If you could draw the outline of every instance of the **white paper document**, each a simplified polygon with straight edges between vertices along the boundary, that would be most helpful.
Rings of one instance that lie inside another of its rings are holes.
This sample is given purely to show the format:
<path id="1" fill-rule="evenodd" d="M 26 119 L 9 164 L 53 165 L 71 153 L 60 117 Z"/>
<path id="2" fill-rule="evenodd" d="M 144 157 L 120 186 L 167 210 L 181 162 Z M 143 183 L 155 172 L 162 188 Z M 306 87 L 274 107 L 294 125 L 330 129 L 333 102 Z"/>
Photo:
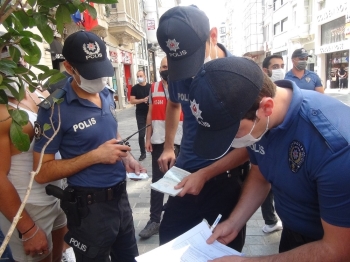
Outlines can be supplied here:
<path id="1" fill-rule="evenodd" d="M 134 173 L 127 173 L 127 177 L 131 179 L 136 179 L 138 180 L 150 178 L 149 177 L 147 173 L 141 173 L 138 175 L 137 175 Z"/>
<path id="2" fill-rule="evenodd" d="M 174 188 L 178 183 L 182 181 L 182 179 L 189 175 L 191 173 L 177 167 L 173 166 L 164 174 L 163 178 L 162 178 L 156 182 L 151 184 L 151 188 L 157 191 L 168 194 L 172 196 L 176 196 L 182 189 L 174 189 Z"/>
<path id="3" fill-rule="evenodd" d="M 195 227 L 171 241 L 149 252 L 135 258 L 137 262 L 185 262 L 206 262 L 213 259 L 225 256 L 234 255 L 241 256 L 242 254 L 235 250 L 222 244 L 217 241 L 210 245 L 205 242 L 210 237 L 211 233 L 207 223 L 203 221 Z"/>

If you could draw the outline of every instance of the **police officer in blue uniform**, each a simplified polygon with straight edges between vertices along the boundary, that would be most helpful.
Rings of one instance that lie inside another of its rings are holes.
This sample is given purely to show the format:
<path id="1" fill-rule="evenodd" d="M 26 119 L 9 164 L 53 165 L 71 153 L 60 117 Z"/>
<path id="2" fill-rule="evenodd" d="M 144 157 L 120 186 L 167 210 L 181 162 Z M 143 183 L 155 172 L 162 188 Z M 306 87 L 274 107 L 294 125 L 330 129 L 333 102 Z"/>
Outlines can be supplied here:
<path id="1" fill-rule="evenodd" d="M 307 90 L 312 90 L 317 91 L 324 94 L 324 89 L 322 85 L 320 77 L 314 72 L 306 69 L 309 57 L 312 57 L 308 53 L 304 48 L 300 48 L 295 50 L 292 54 L 292 60 L 293 68 L 285 74 L 285 79 L 287 79 L 295 82 L 299 88 Z"/>
<path id="2" fill-rule="evenodd" d="M 66 59 L 64 63 L 66 70 L 71 76 L 59 94 L 53 93 L 56 99 L 64 98 L 62 102 L 54 105 L 52 109 L 40 109 L 35 127 L 36 141 L 34 151 L 34 168 L 39 167 L 41 151 L 44 150 L 41 169 L 36 178 L 37 182 L 44 183 L 67 177 L 68 184 L 61 206 L 66 211 L 69 231 L 65 237 L 65 241 L 74 248 L 76 261 L 109 261 L 109 257 L 114 261 L 126 262 L 133 261 L 138 254 L 135 236 L 132 213 L 126 191 L 126 171 L 138 173 L 145 171 L 129 152 L 130 147 L 117 143 L 121 139 L 118 133 L 118 123 L 115 111 L 115 104 L 112 96 L 106 87 L 107 77 L 113 76 L 114 70 L 107 57 L 105 44 L 100 38 L 91 32 L 80 31 L 71 35 L 66 39 L 63 49 L 63 54 Z M 59 150 L 63 160 L 55 160 L 54 155 Z M 51 128 L 47 129 L 45 124 L 50 124 Z"/>
<path id="3" fill-rule="evenodd" d="M 189 100 L 197 103 L 201 112 L 200 121 L 208 122 L 210 126 L 198 126 L 197 135 L 194 147 L 196 153 L 211 155 L 214 146 L 217 153 L 224 152 L 229 147 L 247 147 L 250 155 L 251 169 L 244 186 L 240 200 L 228 219 L 217 226 L 207 243 L 212 243 L 214 239 L 226 243 L 234 239 L 237 233 L 264 200 L 271 187 L 275 197 L 276 210 L 283 224 L 279 254 L 253 260 L 263 261 L 348 261 L 350 257 L 350 174 L 350 124 L 348 120 L 350 113 L 350 107 L 335 99 L 317 92 L 299 89 L 296 84 L 289 80 L 271 81 L 253 61 L 243 58 L 232 57 L 213 61 L 204 65 L 192 82 Z M 231 256 L 213 261 L 245 261 L 245 258 Z M 213 81 L 220 78 L 220 82 Z"/>

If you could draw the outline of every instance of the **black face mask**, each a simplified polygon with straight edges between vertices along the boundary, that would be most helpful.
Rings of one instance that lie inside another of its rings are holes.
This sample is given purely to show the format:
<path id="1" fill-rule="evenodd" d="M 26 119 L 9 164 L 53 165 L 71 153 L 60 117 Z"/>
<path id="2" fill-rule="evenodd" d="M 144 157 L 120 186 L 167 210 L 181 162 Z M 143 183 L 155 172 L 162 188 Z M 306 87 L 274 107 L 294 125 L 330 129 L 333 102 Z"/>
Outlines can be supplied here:
<path id="1" fill-rule="evenodd" d="M 167 81 L 168 77 L 168 70 L 163 70 L 165 71 L 161 71 L 159 72 L 163 80 Z"/>

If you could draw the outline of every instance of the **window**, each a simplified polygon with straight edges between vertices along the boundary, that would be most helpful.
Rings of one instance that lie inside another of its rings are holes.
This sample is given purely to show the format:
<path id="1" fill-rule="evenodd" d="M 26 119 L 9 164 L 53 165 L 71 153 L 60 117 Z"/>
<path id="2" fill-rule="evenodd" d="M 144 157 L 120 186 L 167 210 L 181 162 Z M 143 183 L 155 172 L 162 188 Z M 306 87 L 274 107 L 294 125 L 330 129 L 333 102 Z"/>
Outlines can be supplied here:
<path id="1" fill-rule="evenodd" d="M 282 20 L 281 23 L 281 32 L 287 31 L 288 27 L 287 29 L 288 24 L 287 26 L 288 20 L 288 18 L 286 18 Z"/>
<path id="2" fill-rule="evenodd" d="M 280 22 L 279 22 L 275 24 L 274 25 L 274 35 L 278 34 L 279 32 L 280 34 Z"/>
<path id="3" fill-rule="evenodd" d="M 277 8 L 277 0 L 273 0 L 273 10 L 275 11 Z"/>
<path id="4" fill-rule="evenodd" d="M 115 8 L 113 9 L 117 8 L 117 4 L 111 4 L 111 8 Z"/>
<path id="5" fill-rule="evenodd" d="M 225 27 L 221 27 L 220 29 L 220 33 L 223 34 L 227 33 L 226 32 L 226 28 Z"/>

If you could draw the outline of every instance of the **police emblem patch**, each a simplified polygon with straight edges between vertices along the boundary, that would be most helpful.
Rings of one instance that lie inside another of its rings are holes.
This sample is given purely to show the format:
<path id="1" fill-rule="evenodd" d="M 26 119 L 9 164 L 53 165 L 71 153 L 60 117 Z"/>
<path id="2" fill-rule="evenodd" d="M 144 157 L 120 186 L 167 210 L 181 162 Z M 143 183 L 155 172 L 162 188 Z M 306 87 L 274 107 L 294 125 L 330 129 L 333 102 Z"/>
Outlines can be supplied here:
<path id="1" fill-rule="evenodd" d="M 309 83 L 311 79 L 310 77 L 306 77 L 305 80 Z"/>
<path id="2" fill-rule="evenodd" d="M 179 42 L 177 42 L 174 38 L 173 40 L 169 39 L 166 42 L 167 46 L 170 50 L 171 51 L 175 51 L 176 53 L 177 49 L 181 49 L 179 47 Z"/>
<path id="3" fill-rule="evenodd" d="M 111 113 L 116 121 L 119 121 L 117 119 L 117 115 L 115 107 L 112 105 L 110 105 L 110 109 Z"/>
<path id="4" fill-rule="evenodd" d="M 298 141 L 294 140 L 290 145 L 289 147 L 288 156 L 289 166 L 292 172 L 294 173 L 298 172 L 298 171 L 302 165 L 304 163 L 306 154 L 305 149 L 302 143 Z"/>
<path id="5" fill-rule="evenodd" d="M 202 117 L 201 115 L 202 111 L 199 108 L 199 104 L 195 102 L 197 101 L 195 99 L 192 101 L 190 101 L 190 106 L 192 113 L 196 118 L 198 123 L 203 126 L 208 127 L 210 127 L 210 124 L 206 122 L 204 122 Z"/>
<path id="6" fill-rule="evenodd" d="M 99 58 L 102 57 L 102 53 L 100 53 L 100 49 L 99 45 L 96 41 L 93 43 L 83 44 L 83 49 L 86 54 L 87 54 L 86 59 L 86 60 L 95 58 Z"/>
<path id="7" fill-rule="evenodd" d="M 38 123 L 40 122 L 35 121 L 34 124 L 34 133 L 35 139 L 40 139 L 42 135 L 42 128 L 40 124 Z"/>

